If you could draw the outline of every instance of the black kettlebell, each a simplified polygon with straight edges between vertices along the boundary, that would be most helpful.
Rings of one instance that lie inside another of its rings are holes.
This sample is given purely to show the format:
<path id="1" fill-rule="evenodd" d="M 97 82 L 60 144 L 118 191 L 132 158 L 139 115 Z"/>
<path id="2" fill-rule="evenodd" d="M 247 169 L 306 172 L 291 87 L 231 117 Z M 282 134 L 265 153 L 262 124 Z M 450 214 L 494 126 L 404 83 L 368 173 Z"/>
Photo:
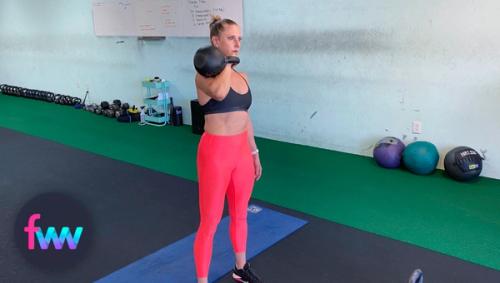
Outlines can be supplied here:
<path id="1" fill-rule="evenodd" d="M 227 64 L 231 64 L 236 65 L 240 62 L 239 58 L 235 56 L 224 56 L 221 51 L 213 46 L 209 46 L 198 49 L 194 57 L 194 66 L 199 74 L 205 77 L 214 77 L 221 73 Z"/>

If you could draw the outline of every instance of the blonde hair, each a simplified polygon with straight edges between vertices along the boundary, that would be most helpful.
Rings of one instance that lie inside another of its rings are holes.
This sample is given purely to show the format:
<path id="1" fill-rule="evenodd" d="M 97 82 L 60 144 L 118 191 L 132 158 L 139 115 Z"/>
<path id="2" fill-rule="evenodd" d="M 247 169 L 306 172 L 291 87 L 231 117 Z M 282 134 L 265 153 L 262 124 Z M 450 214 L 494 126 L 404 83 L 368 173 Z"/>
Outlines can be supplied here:
<path id="1" fill-rule="evenodd" d="M 222 19 L 220 16 L 216 15 L 212 15 L 212 19 L 209 25 L 210 31 L 210 39 L 214 36 L 218 36 L 224 29 L 224 25 L 237 25 L 237 23 L 230 19 Z"/>

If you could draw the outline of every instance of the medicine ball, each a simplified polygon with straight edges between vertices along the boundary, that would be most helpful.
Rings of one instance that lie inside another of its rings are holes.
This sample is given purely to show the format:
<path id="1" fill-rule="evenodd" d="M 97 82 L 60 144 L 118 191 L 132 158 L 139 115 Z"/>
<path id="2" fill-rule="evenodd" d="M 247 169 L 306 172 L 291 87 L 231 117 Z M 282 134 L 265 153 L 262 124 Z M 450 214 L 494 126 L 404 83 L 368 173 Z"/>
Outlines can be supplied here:
<path id="1" fill-rule="evenodd" d="M 405 146 L 403 142 L 397 138 L 393 137 L 386 137 L 377 142 L 373 151 L 373 156 L 378 165 L 385 168 L 396 168 L 400 166 L 402 155 L 402 153 L 405 148 Z"/>
<path id="2" fill-rule="evenodd" d="M 482 158 L 478 152 L 473 149 L 469 147 L 464 146 L 460 146 L 453 149 L 448 152 L 445 157 L 444 163 L 445 171 L 449 176 L 458 181 L 470 181 L 476 178 L 481 174 L 482 168 Z"/>
<path id="3" fill-rule="evenodd" d="M 412 172 L 416 174 L 424 175 L 432 173 L 434 171 L 439 160 L 439 154 L 436 147 L 432 143 L 424 141 L 417 141 L 408 145 L 403 152 L 403 161 L 405 166 Z"/>

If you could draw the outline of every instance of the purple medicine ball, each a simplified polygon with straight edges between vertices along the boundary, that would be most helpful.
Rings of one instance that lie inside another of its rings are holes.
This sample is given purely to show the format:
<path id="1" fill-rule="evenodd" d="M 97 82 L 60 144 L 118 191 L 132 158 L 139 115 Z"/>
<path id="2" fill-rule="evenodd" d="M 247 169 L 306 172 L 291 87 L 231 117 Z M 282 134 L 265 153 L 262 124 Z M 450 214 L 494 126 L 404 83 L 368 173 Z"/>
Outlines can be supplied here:
<path id="1" fill-rule="evenodd" d="M 403 142 L 397 138 L 393 137 L 385 137 L 378 142 L 375 147 L 373 152 L 373 156 L 378 165 L 385 168 L 396 168 L 400 166 L 402 157 L 402 153 L 406 147 Z"/>

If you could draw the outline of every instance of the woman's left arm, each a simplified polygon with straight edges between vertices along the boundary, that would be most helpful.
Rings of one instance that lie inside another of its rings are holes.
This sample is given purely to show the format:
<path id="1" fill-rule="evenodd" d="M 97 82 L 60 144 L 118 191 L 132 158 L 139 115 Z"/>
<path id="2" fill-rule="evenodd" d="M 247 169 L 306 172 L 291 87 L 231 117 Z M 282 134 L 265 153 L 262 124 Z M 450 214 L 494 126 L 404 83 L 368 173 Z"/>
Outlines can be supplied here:
<path id="1" fill-rule="evenodd" d="M 262 174 L 262 168 L 259 155 L 259 151 L 256 144 L 254 136 L 254 131 L 252 122 L 249 113 L 248 116 L 248 122 L 247 126 L 248 138 L 248 142 L 251 150 L 254 163 L 255 177 L 257 181 L 259 180 Z M 248 77 L 246 73 L 240 73 L 246 81 L 247 85 L 249 84 L 248 79 Z"/>
<path id="2" fill-rule="evenodd" d="M 258 182 L 262 174 L 262 167 L 260 161 L 259 152 L 255 141 L 254 134 L 253 125 L 250 116 L 248 116 L 248 140 L 252 154 L 253 159 L 254 163 L 255 173 L 255 178 Z"/>

